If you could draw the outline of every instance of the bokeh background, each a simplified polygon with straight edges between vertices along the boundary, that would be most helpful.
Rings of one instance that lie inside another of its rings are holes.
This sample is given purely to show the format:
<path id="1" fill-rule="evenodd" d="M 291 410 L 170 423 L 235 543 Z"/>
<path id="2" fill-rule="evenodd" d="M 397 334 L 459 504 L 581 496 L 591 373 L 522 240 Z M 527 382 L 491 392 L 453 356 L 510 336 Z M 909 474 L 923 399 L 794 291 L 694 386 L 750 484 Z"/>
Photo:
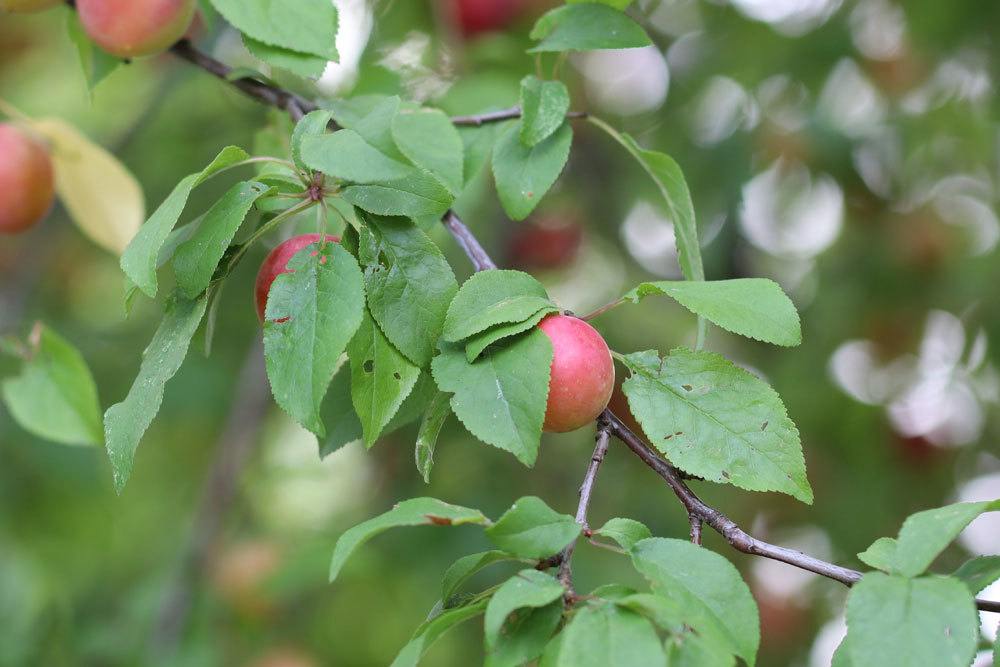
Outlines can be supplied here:
<path id="1" fill-rule="evenodd" d="M 562 68 L 577 108 L 592 111 L 679 160 L 694 194 L 709 278 L 768 276 L 780 281 L 802 312 L 804 341 L 798 349 L 776 349 L 712 329 L 708 345 L 762 375 L 779 391 L 801 432 L 816 504 L 700 483 L 695 490 L 760 537 L 858 568 L 856 554 L 912 512 L 950 502 L 1000 497 L 1000 315 L 997 199 L 1000 194 L 1000 122 L 997 89 L 1000 4 L 973 0 L 637 0 L 633 9 L 655 40 L 653 48 L 573 56 Z M 532 493 L 571 513 L 592 443 L 592 430 L 544 438 L 537 466 L 529 471 L 503 452 L 476 442 L 452 419 L 440 439 L 431 485 L 425 487 L 413 464 L 413 428 L 397 431 L 367 453 L 356 443 L 320 461 L 314 440 L 273 408 L 229 418 L 232 405 L 261 392 L 249 386 L 260 334 L 250 290 L 262 247 L 231 280 L 221 302 L 212 354 L 206 359 L 197 341 L 138 452 L 134 476 L 121 497 L 115 497 L 104 451 L 50 444 L 24 433 L 0 407 L 0 665 L 254 665 L 264 667 L 387 665 L 437 599 L 439 577 L 454 558 L 489 547 L 477 529 L 405 529 L 380 537 L 358 552 L 334 587 L 324 583 L 333 542 L 343 530 L 409 496 L 430 495 L 499 515 L 515 498 Z M 269 131 L 283 131 L 280 118 L 169 54 L 122 66 L 90 96 L 65 29 L 65 8 L 34 16 L 0 16 L 0 96 L 30 115 L 64 117 L 119 156 L 141 182 L 151 210 L 184 174 L 200 168 L 225 144 L 266 146 Z M 569 167 L 530 221 L 518 225 L 505 220 L 485 171 L 457 205 L 459 211 L 500 263 L 535 272 L 561 305 L 582 313 L 613 299 L 642 279 L 679 277 L 672 228 L 649 181 L 605 136 L 579 123 Z M 498 31 L 464 32 L 450 0 L 341 0 L 340 65 L 331 65 L 316 89 L 271 73 L 310 97 L 395 93 L 462 114 L 514 105 L 520 78 L 535 67 L 524 51 L 531 21 L 548 3 L 522 0 Z M 39 319 L 79 345 L 96 375 L 104 408 L 124 396 L 158 319 L 159 305 L 141 301 L 124 320 L 117 260 L 85 239 L 58 207 L 44 224 L 22 237 L 0 239 L 0 333 L 24 333 Z M 733 559 L 749 581 L 762 610 L 761 664 L 824 667 L 843 633 L 844 587 L 777 563 L 746 558 L 709 533 L 705 544 Z M 152 639 L 183 559 L 226 421 L 247 444 L 235 495 L 192 578 L 191 612 L 170 655 Z M 616 445 L 602 470 L 591 511 L 595 526 L 614 516 L 634 516 L 665 537 L 686 535 L 686 516 L 659 478 Z M 613 310 L 595 321 L 613 348 L 622 352 L 692 343 L 694 318 L 666 299 Z M 611 581 L 640 584 L 623 556 L 583 546 L 574 560 L 579 591 Z M 1000 552 L 1000 516 L 977 519 L 937 564 L 947 572 L 971 555 Z M 234 32 L 206 11 L 196 44 L 230 65 L 259 68 Z M 441 641 L 428 656 L 428 665 L 471 665 L 480 661 L 480 627 L 470 622 Z M 444 230 L 434 233 L 462 279 L 471 269 Z M 215 182 L 193 197 L 188 212 L 202 210 L 227 184 Z M 983 622 L 983 643 L 997 632 L 996 615 Z M 1 359 L 0 377 L 16 371 L 13 360 Z"/>

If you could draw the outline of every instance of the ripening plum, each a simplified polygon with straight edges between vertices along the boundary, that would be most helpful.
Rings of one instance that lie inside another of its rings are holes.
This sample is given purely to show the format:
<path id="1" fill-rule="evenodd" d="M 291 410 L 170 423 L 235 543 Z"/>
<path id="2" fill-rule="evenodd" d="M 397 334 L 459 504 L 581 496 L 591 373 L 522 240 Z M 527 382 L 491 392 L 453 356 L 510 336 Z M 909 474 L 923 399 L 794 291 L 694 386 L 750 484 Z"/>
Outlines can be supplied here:
<path id="1" fill-rule="evenodd" d="M 538 326 L 551 340 L 553 351 L 548 398 L 543 428 L 547 432 L 568 432 L 579 428 L 595 420 L 608 404 L 614 387 L 615 375 L 613 362 L 609 348 L 601 335 L 584 320 L 571 316 L 555 314 L 544 318 Z"/>
<path id="2" fill-rule="evenodd" d="M 0 233 L 12 234 L 24 231 L 38 223 L 51 208 L 55 196 L 54 173 L 52 163 L 46 146 L 23 130 L 11 124 L 0 122 Z"/>
<path id="3" fill-rule="evenodd" d="M 320 240 L 320 235 L 314 233 L 296 236 L 285 241 L 274 248 L 267 256 L 260 267 L 255 284 L 255 301 L 259 321 L 264 322 L 268 296 L 272 283 L 279 274 L 291 272 L 287 265 L 297 252 L 309 245 Z M 326 240 L 339 243 L 339 237 L 327 235 Z"/>
<path id="4" fill-rule="evenodd" d="M 183 37 L 191 25 L 196 7 L 196 0 L 77 0 L 76 4 L 79 17 L 85 31 L 92 40 L 108 53 L 124 58 L 130 58 L 155 54 L 164 51 Z"/>

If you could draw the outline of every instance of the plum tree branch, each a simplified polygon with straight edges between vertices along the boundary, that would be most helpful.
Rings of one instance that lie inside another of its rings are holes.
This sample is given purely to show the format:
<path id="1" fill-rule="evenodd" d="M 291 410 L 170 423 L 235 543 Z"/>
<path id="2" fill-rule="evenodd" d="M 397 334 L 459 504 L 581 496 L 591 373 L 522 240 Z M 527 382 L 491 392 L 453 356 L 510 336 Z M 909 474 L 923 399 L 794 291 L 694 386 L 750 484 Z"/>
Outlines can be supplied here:
<path id="1" fill-rule="evenodd" d="M 610 410 L 605 410 L 601 417 L 606 423 L 610 433 L 626 444 L 645 464 L 661 476 L 687 510 L 691 524 L 691 540 L 700 541 L 700 524 L 704 523 L 723 536 L 732 547 L 742 552 L 784 562 L 795 567 L 822 575 L 850 586 L 861 578 L 862 572 L 833 564 L 794 550 L 764 542 L 748 534 L 724 514 L 704 503 L 685 483 L 681 473 L 667 461 L 654 452 Z M 281 88 L 248 77 L 232 78 L 232 68 L 198 50 L 188 40 L 182 40 L 170 48 L 173 53 L 235 87 L 247 95 L 263 103 L 286 111 L 296 120 L 318 107 L 313 103 Z M 498 268 L 475 236 L 454 212 L 449 210 L 441 220 L 465 252 L 477 271 Z M 520 118 L 520 108 L 512 107 L 504 110 L 475 115 L 452 117 L 452 123 L 461 126 L 476 126 Z M 979 610 L 1000 613 L 1000 602 L 976 599 Z M 588 503 L 593 484 L 591 468 L 595 477 L 599 465 L 592 460 L 585 483 L 590 480 L 586 497 Z M 586 112 L 568 112 L 567 118 L 586 118 Z M 584 493 L 581 488 L 581 508 L 585 515 Z M 601 442 L 599 437 L 595 458 Z"/>

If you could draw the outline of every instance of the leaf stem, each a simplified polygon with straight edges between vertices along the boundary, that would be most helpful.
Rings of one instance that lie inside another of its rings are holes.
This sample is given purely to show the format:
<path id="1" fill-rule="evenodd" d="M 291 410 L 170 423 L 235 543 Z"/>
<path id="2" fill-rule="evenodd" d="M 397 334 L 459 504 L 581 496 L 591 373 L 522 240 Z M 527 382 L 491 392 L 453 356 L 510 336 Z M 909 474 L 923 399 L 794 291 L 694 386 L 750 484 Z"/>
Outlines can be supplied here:
<path id="1" fill-rule="evenodd" d="M 585 315 L 581 316 L 580 319 L 588 321 L 601 315 L 625 303 L 625 298 L 621 298 L 606 304 Z"/>

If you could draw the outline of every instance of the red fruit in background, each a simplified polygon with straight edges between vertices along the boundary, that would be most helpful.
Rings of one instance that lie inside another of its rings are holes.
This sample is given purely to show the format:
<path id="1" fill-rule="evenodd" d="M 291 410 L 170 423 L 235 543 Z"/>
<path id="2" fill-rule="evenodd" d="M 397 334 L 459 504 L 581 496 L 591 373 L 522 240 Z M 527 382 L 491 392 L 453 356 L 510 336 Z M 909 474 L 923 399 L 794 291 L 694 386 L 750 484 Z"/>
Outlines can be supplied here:
<path id="1" fill-rule="evenodd" d="M 288 263 L 296 253 L 307 246 L 320 240 L 320 234 L 305 234 L 294 237 L 283 242 L 273 249 L 264 260 L 259 270 L 255 284 L 255 301 L 259 320 L 263 323 L 265 315 L 267 299 L 271 285 L 279 274 L 292 272 L 287 267 Z M 339 237 L 327 235 L 326 240 L 339 243 Z"/>
<path id="2" fill-rule="evenodd" d="M 77 0 L 76 5 L 80 20 L 88 36 L 104 50 L 114 55 L 124 58 L 150 55 L 164 51 L 183 36 L 192 23 L 197 0 Z"/>
<path id="3" fill-rule="evenodd" d="M 24 131 L 10 124 L 2 123 L 0 127 L 0 233 L 11 234 L 21 232 L 38 223 L 51 208 L 55 196 L 54 174 L 52 164 L 46 147 Z"/>
<path id="4" fill-rule="evenodd" d="M 42 11 L 63 3 L 64 0 L 0 0 L 0 10 L 15 13 L 33 13 Z"/>
<path id="5" fill-rule="evenodd" d="M 571 217 L 564 215 L 550 215 L 517 225 L 509 240 L 508 245 L 509 264 L 523 270 L 550 270 L 562 268 L 568 265 L 577 257 L 583 238 L 583 227 Z"/>
<path id="6" fill-rule="evenodd" d="M 543 430 L 549 432 L 568 432 L 581 427 L 594 420 L 607 406 L 614 387 L 615 376 L 613 363 L 609 348 L 601 335 L 586 322 L 576 317 L 561 315 L 550 315 L 541 321 L 538 326 L 551 339 L 553 350 L 549 390 Z"/>
<path id="7" fill-rule="evenodd" d="M 520 9 L 520 0 L 448 0 L 454 20 L 464 35 L 469 36 L 503 29 L 516 17 Z"/>

